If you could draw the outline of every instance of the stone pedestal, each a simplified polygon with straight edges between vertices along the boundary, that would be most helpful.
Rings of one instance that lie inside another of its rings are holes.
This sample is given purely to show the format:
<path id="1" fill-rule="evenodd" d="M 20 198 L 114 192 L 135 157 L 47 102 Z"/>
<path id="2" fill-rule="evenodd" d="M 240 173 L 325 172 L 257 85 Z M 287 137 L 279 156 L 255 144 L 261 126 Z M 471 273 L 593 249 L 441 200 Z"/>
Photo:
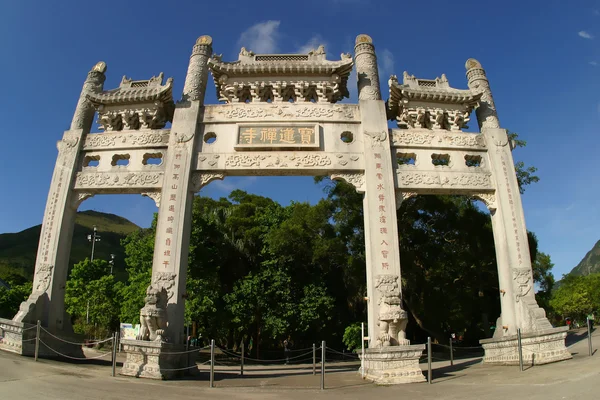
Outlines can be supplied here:
<path id="1" fill-rule="evenodd" d="M 569 359 L 573 358 L 567 349 L 565 343 L 568 327 L 560 327 L 537 332 L 526 333 L 522 334 L 522 347 L 523 361 L 524 365 L 540 365 Z M 519 365 L 518 340 L 516 335 L 511 335 L 505 337 L 480 340 L 480 343 L 484 349 L 485 353 L 483 362 L 488 364 L 505 365 Z"/>
<path id="2" fill-rule="evenodd" d="M 35 352 L 36 334 L 37 330 L 35 325 L 28 324 L 5 319 L 0 319 L 0 336 L 4 336 L 0 344 L 0 350 L 3 350 L 26 356 L 34 356 Z M 79 358 L 85 358 L 80 342 L 83 343 L 83 337 L 70 332 L 60 331 L 50 331 L 45 328 L 40 331 L 39 357 L 48 358 L 70 357 Z"/>
<path id="3" fill-rule="evenodd" d="M 177 345 L 163 342 L 132 340 L 123 339 L 121 342 L 126 359 L 120 372 L 121 375 L 161 380 L 170 379 L 186 375 L 193 375 L 198 373 L 196 362 L 196 357 L 199 352 L 186 352 L 185 345 Z"/>
<path id="4" fill-rule="evenodd" d="M 378 384 L 382 384 L 387 385 L 391 384 L 414 383 L 426 381 L 419 365 L 419 360 L 426 345 L 419 345 L 393 346 L 379 348 L 370 348 L 365 351 L 364 362 L 364 370 L 366 378 Z"/>

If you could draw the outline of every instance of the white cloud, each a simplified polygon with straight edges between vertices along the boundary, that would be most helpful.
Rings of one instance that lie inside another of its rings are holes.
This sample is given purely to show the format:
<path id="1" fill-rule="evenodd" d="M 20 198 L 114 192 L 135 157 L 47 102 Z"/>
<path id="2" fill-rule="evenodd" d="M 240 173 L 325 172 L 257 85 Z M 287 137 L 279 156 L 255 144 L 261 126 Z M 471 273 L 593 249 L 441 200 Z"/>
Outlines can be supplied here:
<path id="1" fill-rule="evenodd" d="M 238 45 L 242 46 L 249 50 L 259 54 L 272 53 L 276 52 L 278 48 L 278 40 L 280 35 L 278 30 L 280 25 L 280 21 L 270 20 L 269 21 L 261 22 L 254 25 L 242 33 L 238 41 Z"/>
<path id="2" fill-rule="evenodd" d="M 593 11 L 594 15 L 599 16 L 600 16 L 600 10 L 595 10 Z"/>
<path id="3" fill-rule="evenodd" d="M 588 39 L 592 39 L 595 37 L 589 33 L 585 31 L 581 31 L 577 33 L 579 34 L 578 35 L 583 38 Z"/>
<path id="4" fill-rule="evenodd" d="M 392 74 L 394 69 L 394 57 L 391 51 L 387 49 L 383 49 L 383 50 L 380 54 L 381 70 L 380 75 L 387 81 L 388 75 Z"/>
<path id="5" fill-rule="evenodd" d="M 298 48 L 296 52 L 300 54 L 305 54 L 312 50 L 316 49 L 321 45 L 327 46 L 326 41 L 325 43 L 319 34 L 313 36 L 310 40 L 303 45 Z"/>
<path id="6" fill-rule="evenodd" d="M 593 66 L 598 66 L 598 62 L 594 61 L 590 61 L 589 64 Z"/>

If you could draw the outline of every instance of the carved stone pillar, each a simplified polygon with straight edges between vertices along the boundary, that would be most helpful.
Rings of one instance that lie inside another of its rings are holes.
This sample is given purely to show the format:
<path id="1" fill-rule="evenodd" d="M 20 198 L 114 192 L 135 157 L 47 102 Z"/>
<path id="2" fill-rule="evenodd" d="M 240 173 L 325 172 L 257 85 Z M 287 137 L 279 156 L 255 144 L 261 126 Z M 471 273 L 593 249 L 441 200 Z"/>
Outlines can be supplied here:
<path id="1" fill-rule="evenodd" d="M 168 327 L 166 336 L 171 343 L 180 344 L 184 342 L 184 314 L 185 292 L 193 193 L 191 174 L 195 160 L 194 153 L 198 123 L 205 92 L 208 69 L 207 62 L 212 52 L 212 39 L 208 36 L 201 36 L 196 42 L 192 54 L 183 92 L 183 101 L 176 106 L 171 131 L 167 162 L 158 217 L 152 277 L 152 282 L 167 289 L 168 295 L 167 317 Z"/>
<path id="2" fill-rule="evenodd" d="M 357 73 L 359 100 L 381 100 L 381 95 L 378 70 L 377 59 L 371 37 L 367 35 L 362 34 L 356 37 L 355 48 L 355 62 Z"/>
<path id="3" fill-rule="evenodd" d="M 18 341 L 22 338 L 20 329 L 27 324 L 34 324 L 39 319 L 45 329 L 60 334 L 64 339 L 72 333 L 70 318 L 65 312 L 64 299 L 76 209 L 73 205 L 78 203 L 74 199 L 79 195 L 73 191 L 74 181 L 78 166 L 77 157 L 84 141 L 85 134 L 89 132 L 93 121 L 94 111 L 85 96 L 90 91 L 101 91 L 105 76 L 106 65 L 100 61 L 89 73 L 83 87 L 70 129 L 64 132 L 63 138 L 56 144 L 59 151 L 53 174 L 43 220 L 36 261 L 32 293 L 26 301 L 21 304 L 19 311 L 12 321 L 14 334 L 5 340 L 2 347 L 7 344 L 14 351 L 28 355 L 32 349 L 29 345 L 22 347 Z M 82 350 L 52 342 L 52 348 L 70 354 L 75 354 Z M 43 354 L 50 351 L 42 345 Z M 7 324 L 12 324 L 8 321 L 3 322 Z M 45 343 L 50 343 L 46 338 Z"/>
<path id="4" fill-rule="evenodd" d="M 518 328 L 523 333 L 531 336 L 531 346 L 534 350 L 525 353 L 526 358 L 532 359 L 532 354 L 536 363 L 544 363 L 566 359 L 571 357 L 564 345 L 564 331 L 553 329 L 545 315 L 545 311 L 539 307 L 535 299 L 533 277 L 526 226 L 511 148 L 506 130 L 500 128 L 499 121 L 489 84 L 485 72 L 477 60 L 469 59 L 466 64 L 469 89 L 482 92 L 480 105 L 476 112 L 480 128 L 488 143 L 490 166 L 495 182 L 496 190 L 496 210 L 491 210 L 498 267 L 502 313 L 497 322 L 494 339 L 481 341 L 486 351 L 485 362 L 518 363 L 517 353 L 501 357 L 496 353 L 506 347 L 506 343 L 499 345 L 497 341 L 515 341 Z M 542 340 L 545 345 L 539 345 Z"/>
<path id="5" fill-rule="evenodd" d="M 207 62 L 212 54 L 212 37 L 205 35 L 198 38 L 195 45 L 194 44 L 192 55 L 191 55 L 183 91 L 183 101 L 198 101 L 200 105 L 203 105 L 205 92 L 208 78 L 208 72 Z"/>
<path id="6" fill-rule="evenodd" d="M 82 89 L 71 124 L 70 130 L 82 129 L 86 135 L 90 132 L 95 112 L 94 106 L 92 104 L 86 97 L 87 94 L 91 92 L 101 92 L 103 88 L 103 84 L 106 78 L 105 74 L 106 70 L 106 64 L 102 61 L 97 63 L 89 73 Z"/>
<path id="7" fill-rule="evenodd" d="M 402 309 L 400 256 L 397 223 L 395 188 L 395 173 L 392 161 L 391 150 L 385 107 L 380 94 L 376 58 L 371 39 L 365 35 L 358 35 L 356 42 L 356 61 L 359 84 L 359 99 L 361 114 L 361 126 L 364 139 L 365 174 L 365 196 L 363 202 L 365 222 L 365 234 L 367 278 L 369 348 L 364 359 L 365 374 L 367 378 L 380 383 L 402 383 L 423 381 L 424 379 L 418 364 L 418 359 L 425 346 L 421 345 L 411 346 L 405 335 L 407 313 Z"/>

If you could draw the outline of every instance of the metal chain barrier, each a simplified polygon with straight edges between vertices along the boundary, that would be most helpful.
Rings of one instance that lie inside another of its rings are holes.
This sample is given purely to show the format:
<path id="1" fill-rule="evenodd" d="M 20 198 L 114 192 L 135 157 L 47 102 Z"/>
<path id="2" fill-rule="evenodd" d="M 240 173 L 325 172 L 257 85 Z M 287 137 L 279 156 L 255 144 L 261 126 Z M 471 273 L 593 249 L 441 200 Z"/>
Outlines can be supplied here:
<path id="1" fill-rule="evenodd" d="M 42 330 L 51 336 L 63 342 L 75 345 L 79 345 L 83 346 L 94 345 L 104 343 L 113 340 L 113 337 L 97 341 L 84 343 L 74 342 L 69 341 L 61 338 L 53 334 L 47 330 L 45 328 L 41 327 Z"/>
<path id="2" fill-rule="evenodd" d="M 63 357 L 70 359 L 82 361 L 88 360 L 99 359 L 104 357 L 109 354 L 112 354 L 112 350 L 111 352 L 106 352 L 99 356 L 95 357 L 83 357 L 85 358 L 75 357 L 69 356 L 59 352 L 51 347 L 40 339 L 39 342 L 41 343 L 47 348 L 57 354 Z"/>

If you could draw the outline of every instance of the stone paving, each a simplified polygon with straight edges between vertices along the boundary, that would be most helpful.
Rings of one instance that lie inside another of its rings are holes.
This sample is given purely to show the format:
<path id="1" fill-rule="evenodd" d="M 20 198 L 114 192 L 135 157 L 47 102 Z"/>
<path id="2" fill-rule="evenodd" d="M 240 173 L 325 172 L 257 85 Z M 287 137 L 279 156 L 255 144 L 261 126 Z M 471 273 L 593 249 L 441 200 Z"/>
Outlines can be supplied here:
<path id="1" fill-rule="evenodd" d="M 319 389 L 321 375 L 312 376 L 312 364 L 285 366 L 245 366 L 244 377 L 239 376 L 239 366 L 216 366 L 215 388 L 208 388 L 208 366 L 202 366 L 200 376 L 184 380 L 160 381 L 111 376 L 110 362 L 75 364 L 50 360 L 40 360 L 36 363 L 33 359 L 0 351 L 0 399 L 170 399 L 181 398 L 242 399 L 296 399 L 317 398 L 348 399 L 404 397 L 422 399 L 566 399 L 575 398 L 600 399 L 600 354 L 589 357 L 585 332 L 581 331 L 569 334 L 569 349 L 573 355 L 573 360 L 528 368 L 522 373 L 519 368 L 483 365 L 478 358 L 456 360 L 453 367 L 446 361 L 433 362 L 433 383 L 410 384 L 393 386 L 378 386 L 363 380 L 356 371 L 356 362 L 327 364 L 324 392 Z M 593 334 L 594 350 L 600 345 L 600 329 Z M 426 372 L 427 363 L 422 361 L 421 366 Z"/>

